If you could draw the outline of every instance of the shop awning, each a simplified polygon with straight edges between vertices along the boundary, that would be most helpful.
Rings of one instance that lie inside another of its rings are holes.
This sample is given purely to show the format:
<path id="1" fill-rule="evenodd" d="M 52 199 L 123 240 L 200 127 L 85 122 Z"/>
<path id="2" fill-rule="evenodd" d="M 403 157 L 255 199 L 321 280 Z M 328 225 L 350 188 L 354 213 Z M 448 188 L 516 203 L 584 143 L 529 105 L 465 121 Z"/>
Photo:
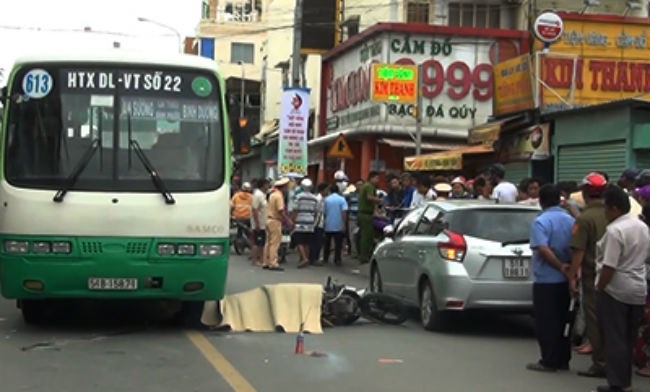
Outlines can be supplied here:
<path id="1" fill-rule="evenodd" d="M 452 144 L 438 143 L 423 142 L 421 145 L 421 150 L 432 151 L 446 151 L 455 149 L 460 148 L 464 145 L 460 144 Z M 386 144 L 392 147 L 400 148 L 404 148 L 415 149 L 417 144 L 411 140 L 400 139 L 386 138 L 379 139 L 379 143 Z"/>
<path id="2" fill-rule="evenodd" d="M 466 146 L 452 150 L 428 154 L 423 155 L 406 157 L 404 160 L 404 169 L 407 171 L 425 171 L 448 170 L 461 170 L 463 167 L 463 155 L 494 153 L 493 147 L 480 144 L 481 145 Z"/>
<path id="3" fill-rule="evenodd" d="M 521 126 L 529 125 L 530 120 L 527 113 L 522 113 L 516 115 L 488 122 L 469 129 L 468 136 L 468 144 L 484 144 L 490 146 L 499 139 L 501 132 L 509 129 L 523 127 Z"/>
<path id="4" fill-rule="evenodd" d="M 261 142 L 266 142 L 274 138 L 276 138 L 279 134 L 279 119 L 274 119 L 261 125 L 261 130 L 257 134 L 253 135 L 253 138 Z"/>

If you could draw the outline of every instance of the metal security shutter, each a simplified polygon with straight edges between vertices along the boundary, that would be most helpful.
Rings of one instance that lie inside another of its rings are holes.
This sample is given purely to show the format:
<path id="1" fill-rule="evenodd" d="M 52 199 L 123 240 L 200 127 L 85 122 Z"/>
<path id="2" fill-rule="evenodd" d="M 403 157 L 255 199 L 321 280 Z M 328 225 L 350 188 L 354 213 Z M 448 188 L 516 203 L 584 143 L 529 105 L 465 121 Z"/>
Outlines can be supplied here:
<path id="1" fill-rule="evenodd" d="M 509 163 L 504 165 L 506 170 L 505 177 L 506 180 L 518 185 L 522 179 L 529 177 L 529 171 L 530 163 L 526 161 L 527 162 L 515 162 Z"/>
<path id="2" fill-rule="evenodd" d="M 588 172 L 595 171 L 603 171 L 607 173 L 611 179 L 617 178 L 626 166 L 626 144 L 624 140 L 604 143 L 577 145 L 559 146 L 557 166 L 558 165 L 556 181 L 580 181 Z"/>
<path id="3" fill-rule="evenodd" d="M 636 152 L 636 167 L 642 169 L 650 169 L 650 151 L 646 150 L 640 150 Z"/>

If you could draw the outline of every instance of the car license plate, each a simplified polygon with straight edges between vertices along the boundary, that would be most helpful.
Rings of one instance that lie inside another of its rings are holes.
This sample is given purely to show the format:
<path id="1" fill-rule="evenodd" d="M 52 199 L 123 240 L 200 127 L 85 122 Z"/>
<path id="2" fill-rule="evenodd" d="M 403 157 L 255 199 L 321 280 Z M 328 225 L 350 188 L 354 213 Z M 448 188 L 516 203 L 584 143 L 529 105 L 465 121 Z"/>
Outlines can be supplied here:
<path id="1" fill-rule="evenodd" d="M 291 236 L 289 235 L 282 235 L 282 237 L 281 242 L 284 243 L 290 243 L 291 241 Z"/>
<path id="2" fill-rule="evenodd" d="M 88 279 L 88 289 L 93 290 L 137 290 L 138 286 L 137 278 L 98 278 L 92 277 Z"/>
<path id="3" fill-rule="evenodd" d="M 526 258 L 505 258 L 503 261 L 503 275 L 505 278 L 509 278 L 524 279 L 530 277 L 530 260 Z"/>

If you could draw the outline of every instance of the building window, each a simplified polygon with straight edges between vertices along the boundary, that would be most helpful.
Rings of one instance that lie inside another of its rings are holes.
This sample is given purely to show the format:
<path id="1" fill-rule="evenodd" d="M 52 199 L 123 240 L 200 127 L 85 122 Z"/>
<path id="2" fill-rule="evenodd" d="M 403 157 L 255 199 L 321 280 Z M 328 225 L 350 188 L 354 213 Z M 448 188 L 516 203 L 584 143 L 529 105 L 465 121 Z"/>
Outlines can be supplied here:
<path id="1" fill-rule="evenodd" d="M 230 21 L 237 22 L 257 22 L 261 20 L 262 11 L 261 0 L 228 0 L 223 3 L 218 12 L 218 17 L 219 21 L 226 22 Z"/>
<path id="2" fill-rule="evenodd" d="M 210 8 L 209 1 L 207 0 L 203 0 L 202 5 L 201 17 L 203 20 L 208 19 L 209 19 L 210 15 Z"/>
<path id="3" fill-rule="evenodd" d="M 406 18 L 406 23 L 430 23 L 430 14 L 432 11 L 432 5 L 430 1 L 416 0 L 412 0 L 407 3 Z"/>
<path id="4" fill-rule="evenodd" d="M 472 27 L 485 28 L 501 28 L 501 5 L 497 4 L 479 4 L 454 2 L 448 4 L 448 26 Z"/>
<path id="5" fill-rule="evenodd" d="M 236 63 L 240 62 L 244 63 L 253 64 L 254 62 L 254 44 L 248 43 L 240 43 L 233 42 L 231 45 L 231 63 Z"/>

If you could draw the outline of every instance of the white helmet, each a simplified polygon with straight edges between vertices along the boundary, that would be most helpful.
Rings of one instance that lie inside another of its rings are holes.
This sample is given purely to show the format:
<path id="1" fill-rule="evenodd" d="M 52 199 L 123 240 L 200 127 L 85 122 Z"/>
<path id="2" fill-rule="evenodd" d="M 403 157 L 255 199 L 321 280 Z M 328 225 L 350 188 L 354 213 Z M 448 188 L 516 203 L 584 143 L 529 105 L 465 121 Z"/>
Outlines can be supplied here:
<path id="1" fill-rule="evenodd" d="M 252 188 L 250 183 L 248 182 L 244 182 L 242 185 L 242 190 L 246 191 L 250 191 Z"/>
<path id="2" fill-rule="evenodd" d="M 347 181 L 348 179 L 348 177 L 343 170 L 339 170 L 335 172 L 334 177 L 335 181 Z"/>
<path id="3" fill-rule="evenodd" d="M 300 186 L 303 188 L 307 189 L 311 189 L 313 185 L 313 183 L 309 178 L 305 178 L 300 182 Z"/>

